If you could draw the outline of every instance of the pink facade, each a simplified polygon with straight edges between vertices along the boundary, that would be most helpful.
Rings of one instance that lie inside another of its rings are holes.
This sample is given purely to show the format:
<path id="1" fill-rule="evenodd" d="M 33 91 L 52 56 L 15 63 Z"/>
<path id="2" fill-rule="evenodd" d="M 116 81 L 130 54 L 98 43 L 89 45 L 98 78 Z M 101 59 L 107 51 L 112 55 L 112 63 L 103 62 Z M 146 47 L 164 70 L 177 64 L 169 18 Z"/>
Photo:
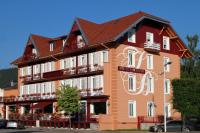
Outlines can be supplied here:
<path id="1" fill-rule="evenodd" d="M 61 114 L 56 109 L 56 99 L 55 92 L 63 83 L 71 86 L 76 87 L 80 90 L 81 102 L 84 107 L 82 114 L 86 117 L 83 121 L 96 124 L 99 130 L 110 130 L 134 128 L 138 128 L 139 118 L 143 117 L 151 119 L 163 116 L 164 108 L 163 101 L 164 87 L 166 91 L 166 110 L 168 118 L 179 118 L 179 113 L 174 110 L 171 101 L 173 94 L 171 81 L 176 78 L 180 78 L 180 58 L 191 58 L 191 54 L 187 49 L 184 44 L 171 27 L 168 21 L 162 19 L 142 12 L 140 12 L 114 20 L 101 24 L 97 24 L 81 19 L 77 19 L 74 23 L 69 35 L 56 38 L 48 38 L 35 35 L 31 35 L 26 45 L 24 55 L 12 63 L 19 67 L 18 88 L 20 94 L 19 98 L 13 104 L 23 103 L 23 105 L 27 103 L 31 106 L 29 110 L 32 114 L 38 111 L 44 113 L 47 111 L 46 107 L 50 105 L 52 114 Z M 172 64 L 164 67 L 165 62 L 172 62 Z M 40 102 L 45 102 L 46 106 L 42 106 Z M 166 74 L 165 79 L 163 74 L 164 70 Z M 20 111 L 26 107 L 21 106 Z M 8 102 L 5 104 L 10 105 L 11 103 Z M 24 115 L 24 110 L 20 112 Z"/>

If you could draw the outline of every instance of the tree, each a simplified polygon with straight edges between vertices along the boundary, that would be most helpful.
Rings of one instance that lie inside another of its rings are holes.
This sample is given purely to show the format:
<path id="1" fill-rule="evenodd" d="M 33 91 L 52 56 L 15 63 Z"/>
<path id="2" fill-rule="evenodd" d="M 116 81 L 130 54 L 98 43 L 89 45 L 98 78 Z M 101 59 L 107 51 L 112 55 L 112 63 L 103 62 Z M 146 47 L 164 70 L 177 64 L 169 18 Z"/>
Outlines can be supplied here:
<path id="1" fill-rule="evenodd" d="M 198 35 L 190 36 L 189 35 L 186 37 L 188 42 L 188 47 L 191 52 L 192 52 L 193 56 L 192 58 L 186 59 L 182 59 L 181 72 L 181 77 L 184 78 L 192 78 L 199 79 L 200 72 L 199 67 L 200 69 L 200 50 L 198 45 L 199 39 Z"/>
<path id="2" fill-rule="evenodd" d="M 71 87 L 67 85 L 62 85 L 58 91 L 57 89 L 56 97 L 57 95 L 58 110 L 60 111 L 64 111 L 69 117 L 69 127 L 71 130 L 71 116 L 74 112 L 75 113 L 79 111 L 79 102 L 80 98 L 79 93 L 77 88 Z"/>
<path id="3" fill-rule="evenodd" d="M 184 121 L 186 116 L 190 116 L 194 115 L 199 116 L 200 114 L 200 80 L 190 79 L 176 79 L 172 81 L 173 89 L 173 106 L 177 111 L 181 112 L 182 119 L 183 119 Z"/>

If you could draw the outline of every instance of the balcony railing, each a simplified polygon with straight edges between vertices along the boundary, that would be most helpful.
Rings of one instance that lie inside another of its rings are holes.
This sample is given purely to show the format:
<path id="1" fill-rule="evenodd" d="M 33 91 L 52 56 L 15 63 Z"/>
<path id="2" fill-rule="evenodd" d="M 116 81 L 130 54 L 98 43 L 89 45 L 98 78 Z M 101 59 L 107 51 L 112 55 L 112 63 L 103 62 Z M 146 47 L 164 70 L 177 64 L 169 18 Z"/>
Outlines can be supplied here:
<path id="1" fill-rule="evenodd" d="M 55 71 L 47 72 L 43 74 L 43 78 L 53 78 L 63 76 L 63 71 L 62 70 L 59 70 Z"/>
<path id="2" fill-rule="evenodd" d="M 56 96 L 55 93 L 42 93 L 44 94 L 39 93 L 37 94 L 32 94 L 28 95 L 16 96 L 4 97 L 0 97 L 0 102 L 10 103 L 15 102 L 31 101 L 35 101 L 48 100 L 55 100 Z"/>
<path id="3" fill-rule="evenodd" d="M 81 89 L 79 90 L 80 94 L 80 96 L 84 97 L 89 96 L 98 96 L 103 95 L 103 88 L 92 88 L 94 89 L 91 88 L 89 89 Z"/>
<path id="4" fill-rule="evenodd" d="M 20 77 L 23 79 L 23 83 L 27 84 L 30 83 L 43 82 L 47 80 L 51 80 L 60 79 L 70 78 L 70 76 L 75 77 L 73 76 L 78 77 L 79 75 L 83 76 L 83 74 L 89 75 L 87 74 L 91 74 L 93 73 L 94 75 L 96 71 L 99 74 L 103 72 L 103 66 L 101 66 L 96 64 L 94 65 L 88 65 L 80 66 L 76 68 L 77 67 L 63 69 L 61 70 L 52 71 L 43 73 L 34 74 L 33 76 L 29 75 L 30 76 Z"/>
<path id="5" fill-rule="evenodd" d="M 158 43 L 153 42 L 155 43 L 147 42 L 145 42 L 144 45 L 144 49 L 151 52 L 159 52 L 160 50 L 160 44 Z"/>

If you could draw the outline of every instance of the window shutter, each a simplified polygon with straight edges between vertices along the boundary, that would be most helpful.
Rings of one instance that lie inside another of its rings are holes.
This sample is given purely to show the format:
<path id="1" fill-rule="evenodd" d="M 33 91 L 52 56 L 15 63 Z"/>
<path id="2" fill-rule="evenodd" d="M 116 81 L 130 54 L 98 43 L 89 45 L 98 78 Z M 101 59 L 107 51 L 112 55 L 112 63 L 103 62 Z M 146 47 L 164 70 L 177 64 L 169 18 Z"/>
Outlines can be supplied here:
<path id="1" fill-rule="evenodd" d="M 55 69 L 55 62 L 53 60 L 51 63 L 51 71 L 54 71 Z"/>
<path id="2" fill-rule="evenodd" d="M 154 90 L 154 81 L 155 83 L 154 77 L 151 77 L 151 91 L 153 94 Z"/>
<path id="3" fill-rule="evenodd" d="M 99 56 L 100 54 L 99 59 L 99 63 L 102 67 L 103 65 L 103 51 L 99 51 Z"/>
<path id="4" fill-rule="evenodd" d="M 133 91 L 136 91 L 136 77 L 137 76 L 133 75 Z"/>
<path id="5" fill-rule="evenodd" d="M 63 69 L 64 69 L 64 59 L 61 59 L 60 62 L 60 68 Z"/>
<path id="6" fill-rule="evenodd" d="M 99 75 L 99 88 L 103 88 L 103 75 Z"/>
<path id="7" fill-rule="evenodd" d="M 94 55 L 94 59 L 93 57 L 94 60 L 94 64 L 99 64 L 98 53 L 99 52 L 95 52 Z"/>
<path id="8" fill-rule="evenodd" d="M 22 76 L 24 76 L 23 68 L 20 68 L 21 77 Z"/>
<path id="9" fill-rule="evenodd" d="M 108 51 L 106 50 L 104 51 L 103 52 L 103 62 L 108 62 Z"/>
<path id="10" fill-rule="evenodd" d="M 93 65 L 94 64 L 93 59 L 93 57 L 94 53 L 90 53 L 89 56 L 89 65 Z"/>
<path id="11" fill-rule="evenodd" d="M 32 71 L 32 67 L 31 66 L 27 66 L 29 67 L 26 67 L 26 68 L 27 73 L 26 71 L 27 75 L 31 75 Z"/>
<path id="12" fill-rule="evenodd" d="M 88 58 L 86 53 L 84 56 L 84 65 L 87 65 L 87 58 Z"/>
<path id="13" fill-rule="evenodd" d="M 88 89 L 91 89 L 92 87 L 91 82 L 92 84 L 91 80 L 91 77 L 88 77 Z"/>

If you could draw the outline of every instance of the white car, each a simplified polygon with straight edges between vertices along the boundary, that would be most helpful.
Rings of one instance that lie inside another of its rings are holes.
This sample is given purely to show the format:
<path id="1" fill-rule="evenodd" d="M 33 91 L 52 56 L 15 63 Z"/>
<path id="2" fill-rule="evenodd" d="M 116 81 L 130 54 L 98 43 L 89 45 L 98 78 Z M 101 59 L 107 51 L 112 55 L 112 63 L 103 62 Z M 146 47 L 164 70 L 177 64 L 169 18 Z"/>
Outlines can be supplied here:
<path id="1" fill-rule="evenodd" d="M 25 127 L 24 126 L 20 121 L 16 120 L 9 120 L 7 123 L 7 128 L 11 128 L 20 129 L 24 129 Z"/>

